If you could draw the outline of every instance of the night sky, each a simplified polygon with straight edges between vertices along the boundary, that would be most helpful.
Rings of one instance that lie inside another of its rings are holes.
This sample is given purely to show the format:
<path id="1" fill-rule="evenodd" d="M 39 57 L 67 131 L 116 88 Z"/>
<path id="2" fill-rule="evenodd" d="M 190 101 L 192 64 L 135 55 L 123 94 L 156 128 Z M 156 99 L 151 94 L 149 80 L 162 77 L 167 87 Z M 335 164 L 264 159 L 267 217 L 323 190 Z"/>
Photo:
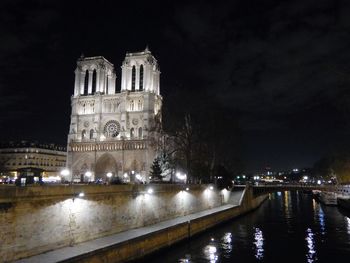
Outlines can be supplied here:
<path id="1" fill-rule="evenodd" d="M 0 0 L 0 141 L 17 140 L 32 140 L 66 144 L 70 118 L 70 97 L 73 93 L 76 61 L 82 53 L 86 56 L 102 55 L 115 65 L 120 88 L 121 71 L 120 67 L 126 52 L 142 51 L 147 45 L 159 62 L 161 71 L 161 93 L 164 97 L 165 127 L 186 113 L 199 112 L 205 116 L 213 107 L 217 115 L 224 114 L 230 116 L 225 128 L 239 127 L 240 152 L 248 172 L 269 166 L 273 169 L 284 169 L 312 166 L 321 156 L 350 147 L 350 0 L 266 0 L 262 1 L 242 0 L 199 2 L 183 1 L 141 1 L 32 1 Z"/>

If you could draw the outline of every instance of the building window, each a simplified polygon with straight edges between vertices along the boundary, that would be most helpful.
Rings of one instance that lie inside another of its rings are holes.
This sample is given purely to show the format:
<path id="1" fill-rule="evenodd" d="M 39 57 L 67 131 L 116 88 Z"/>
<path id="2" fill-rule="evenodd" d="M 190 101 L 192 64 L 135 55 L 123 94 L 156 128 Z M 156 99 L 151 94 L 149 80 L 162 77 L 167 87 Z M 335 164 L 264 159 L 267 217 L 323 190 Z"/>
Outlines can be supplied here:
<path id="1" fill-rule="evenodd" d="M 93 139 L 93 136 L 94 132 L 92 128 L 90 131 L 90 139 Z"/>
<path id="2" fill-rule="evenodd" d="M 84 88 L 84 95 L 88 95 L 88 88 L 89 76 L 89 72 L 87 69 L 85 73 Z"/>
<path id="3" fill-rule="evenodd" d="M 138 135 L 141 139 L 143 135 L 142 134 L 142 127 L 139 127 L 138 131 Z"/>
<path id="4" fill-rule="evenodd" d="M 134 102 L 132 99 L 130 102 L 130 111 L 134 111 Z"/>
<path id="5" fill-rule="evenodd" d="M 131 90 L 134 91 L 135 91 L 135 87 L 136 75 L 136 69 L 134 65 L 132 68 L 132 83 Z"/>
<path id="6" fill-rule="evenodd" d="M 93 95 L 96 91 L 96 75 L 97 77 L 96 69 L 93 70 L 92 79 L 92 93 Z"/>
<path id="7" fill-rule="evenodd" d="M 139 90 L 142 91 L 143 89 L 143 80 L 144 72 L 143 65 L 141 65 L 140 68 L 140 75 L 139 86 Z"/>
<path id="8" fill-rule="evenodd" d="M 84 130 L 86 129 L 82 130 L 82 139 L 85 139 L 86 137 L 86 130 Z"/>
<path id="9" fill-rule="evenodd" d="M 130 131 L 130 138 L 134 138 L 134 128 L 131 128 Z"/>
<path id="10" fill-rule="evenodd" d="M 140 100 L 138 100 L 138 109 L 140 112 L 143 108 L 142 101 Z"/>

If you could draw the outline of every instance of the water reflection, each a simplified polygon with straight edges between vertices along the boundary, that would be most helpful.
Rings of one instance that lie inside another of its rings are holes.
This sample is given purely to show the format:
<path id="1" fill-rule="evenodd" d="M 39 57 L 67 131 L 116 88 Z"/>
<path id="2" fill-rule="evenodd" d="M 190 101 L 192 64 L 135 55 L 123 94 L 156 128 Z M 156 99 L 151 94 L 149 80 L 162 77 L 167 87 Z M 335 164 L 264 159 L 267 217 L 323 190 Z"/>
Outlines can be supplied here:
<path id="1" fill-rule="evenodd" d="M 308 251 L 307 256 L 307 262 L 311 263 L 317 260 L 316 252 L 315 247 L 314 235 L 311 229 L 309 227 L 307 230 L 307 234 L 305 239 L 307 242 Z"/>
<path id="2" fill-rule="evenodd" d="M 350 218 L 345 216 L 345 218 L 347 225 L 347 232 L 350 236 Z"/>
<path id="3" fill-rule="evenodd" d="M 264 242 L 263 233 L 259 228 L 255 228 L 254 238 L 255 240 L 254 244 L 256 249 L 255 256 L 258 259 L 262 259 L 263 257 L 264 250 L 263 247 Z"/>
<path id="4" fill-rule="evenodd" d="M 191 263 L 192 261 L 191 262 L 191 257 L 188 253 L 187 255 L 186 253 L 185 258 L 181 259 L 180 258 L 178 262 L 181 263 Z"/>
<path id="5" fill-rule="evenodd" d="M 299 194 L 299 200 L 297 192 L 282 192 L 281 198 L 276 194 L 270 195 L 271 199 L 266 201 L 262 206 L 255 211 L 231 221 L 217 228 L 211 229 L 204 233 L 180 244 L 165 250 L 153 257 L 139 262 L 146 263 L 150 262 L 157 263 L 167 262 L 172 263 L 211 263 L 245 262 L 249 263 L 268 262 L 306 262 L 310 263 L 345 262 L 350 256 L 350 216 L 346 211 L 339 213 L 338 208 L 322 206 L 313 200 L 310 195 Z"/>
<path id="6" fill-rule="evenodd" d="M 224 253 L 224 255 L 227 254 L 225 255 L 230 255 L 230 254 L 232 250 L 232 233 L 228 232 L 226 233 L 225 233 L 221 240 L 221 247 Z"/>
<path id="7" fill-rule="evenodd" d="M 203 253 L 204 253 L 206 259 L 208 259 L 210 263 L 215 263 L 218 259 L 217 251 L 217 247 L 216 247 L 214 242 L 213 244 L 214 239 L 212 237 L 211 241 L 213 241 L 208 245 L 204 247 L 204 249 Z"/>
<path id="8" fill-rule="evenodd" d="M 313 200 L 313 206 L 315 218 L 316 222 L 318 222 L 320 226 L 321 230 L 321 234 L 324 235 L 325 235 L 326 230 L 325 221 L 325 215 L 323 210 L 320 204 Z"/>

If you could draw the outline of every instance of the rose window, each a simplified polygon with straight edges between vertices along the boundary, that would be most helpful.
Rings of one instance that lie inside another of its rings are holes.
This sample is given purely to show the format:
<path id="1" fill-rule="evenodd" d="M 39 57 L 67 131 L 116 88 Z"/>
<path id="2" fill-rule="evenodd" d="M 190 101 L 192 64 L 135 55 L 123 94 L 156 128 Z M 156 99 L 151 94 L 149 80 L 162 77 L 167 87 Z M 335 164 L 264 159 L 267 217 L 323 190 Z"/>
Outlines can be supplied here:
<path id="1" fill-rule="evenodd" d="M 119 122 L 113 120 L 106 122 L 104 129 L 104 133 L 106 137 L 117 137 L 120 131 L 120 126 Z"/>

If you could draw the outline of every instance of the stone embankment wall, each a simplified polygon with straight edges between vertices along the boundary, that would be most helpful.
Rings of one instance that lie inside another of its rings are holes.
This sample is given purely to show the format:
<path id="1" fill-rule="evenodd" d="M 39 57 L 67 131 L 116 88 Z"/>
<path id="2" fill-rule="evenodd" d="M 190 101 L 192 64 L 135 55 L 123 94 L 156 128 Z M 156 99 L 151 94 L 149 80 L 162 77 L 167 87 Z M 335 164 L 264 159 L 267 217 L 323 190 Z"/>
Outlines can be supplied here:
<path id="1" fill-rule="evenodd" d="M 216 207 L 224 204 L 236 202 L 229 191 L 221 191 L 214 189 L 210 190 L 208 185 L 191 185 L 188 192 L 182 185 L 112 185 L 108 186 L 98 185 L 79 185 L 67 186 L 62 185 L 58 186 L 40 186 L 24 187 L 0 186 L 0 258 L 4 261 L 11 261 L 62 247 L 76 244 L 85 241 L 139 227 L 154 224 L 164 220 L 170 219 Z M 154 193 L 147 193 L 151 188 Z M 193 233 L 197 232 L 194 228 Z"/>
<path id="2" fill-rule="evenodd" d="M 177 242 L 187 239 L 194 235 L 204 231 L 209 228 L 242 215 L 259 207 L 268 196 L 268 194 L 264 194 L 257 196 L 253 195 L 253 192 L 251 188 L 246 188 L 244 192 L 243 191 L 230 193 L 233 198 L 228 202 L 239 200 L 239 205 L 213 213 L 189 221 L 176 224 L 165 229 L 164 230 L 152 232 L 144 236 L 123 242 L 116 245 L 103 248 L 104 249 L 95 250 L 91 253 L 86 253 L 76 257 L 69 259 L 69 262 L 82 263 L 94 263 L 98 262 L 119 263 L 137 259 L 155 251 L 172 245 Z"/>

